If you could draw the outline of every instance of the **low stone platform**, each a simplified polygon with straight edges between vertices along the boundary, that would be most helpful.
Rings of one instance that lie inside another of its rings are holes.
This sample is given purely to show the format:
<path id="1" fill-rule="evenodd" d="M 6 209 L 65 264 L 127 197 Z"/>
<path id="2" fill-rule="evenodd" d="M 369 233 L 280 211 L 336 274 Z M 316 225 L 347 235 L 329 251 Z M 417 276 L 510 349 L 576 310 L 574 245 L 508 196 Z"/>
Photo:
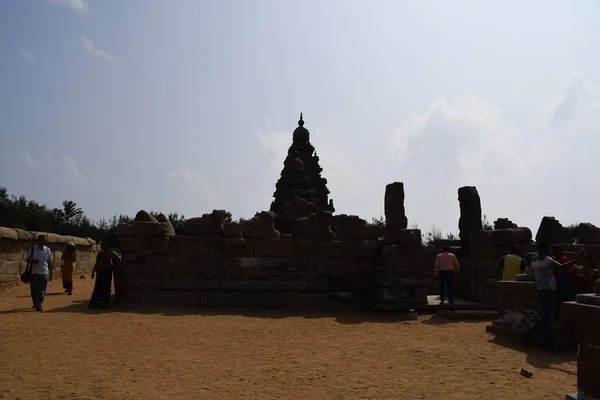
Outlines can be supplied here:
<path id="1" fill-rule="evenodd" d="M 577 296 L 577 301 L 564 303 L 561 311 L 561 315 L 563 319 L 573 324 L 574 328 L 574 333 L 578 343 L 577 376 L 577 387 L 578 391 L 576 396 L 570 395 L 567 398 L 582 400 L 600 400 L 600 325 L 598 321 L 600 318 L 600 296 L 596 294 L 583 294 Z"/>

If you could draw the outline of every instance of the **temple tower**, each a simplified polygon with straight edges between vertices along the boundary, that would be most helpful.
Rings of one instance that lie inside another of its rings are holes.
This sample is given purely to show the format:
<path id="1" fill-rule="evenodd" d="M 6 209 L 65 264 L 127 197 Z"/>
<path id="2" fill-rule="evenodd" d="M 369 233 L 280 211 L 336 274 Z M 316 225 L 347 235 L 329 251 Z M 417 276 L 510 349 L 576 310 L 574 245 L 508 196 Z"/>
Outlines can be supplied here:
<path id="1" fill-rule="evenodd" d="M 327 199 L 330 192 L 327 187 L 327 180 L 321 177 L 322 169 L 319 164 L 319 159 L 310 141 L 310 133 L 304 126 L 302 112 L 298 124 L 293 134 L 293 141 L 289 149 L 280 178 L 276 184 L 276 189 L 274 195 L 274 200 L 271 204 L 270 210 L 276 214 L 275 226 L 282 234 L 291 233 L 295 219 L 306 216 L 319 210 L 334 212 L 333 200 Z"/>

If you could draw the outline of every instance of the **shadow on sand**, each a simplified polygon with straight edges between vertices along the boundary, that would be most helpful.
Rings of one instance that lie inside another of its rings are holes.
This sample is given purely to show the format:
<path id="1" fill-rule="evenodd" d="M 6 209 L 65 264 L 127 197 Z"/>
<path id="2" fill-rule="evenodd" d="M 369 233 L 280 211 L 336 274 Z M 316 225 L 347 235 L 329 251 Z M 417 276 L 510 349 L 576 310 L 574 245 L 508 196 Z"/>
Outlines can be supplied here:
<path id="1" fill-rule="evenodd" d="M 408 322 L 416 320 L 416 314 L 412 313 L 383 311 L 356 311 L 351 308 L 322 309 L 304 308 L 221 308 L 195 307 L 171 307 L 148 305 L 140 305 L 120 307 L 116 306 L 105 309 L 88 309 L 88 301 L 75 301 L 68 306 L 50 309 L 45 313 L 74 313 L 95 314 L 118 313 L 133 313 L 145 315 L 160 315 L 172 317 L 192 315 L 205 316 L 218 316 L 222 315 L 233 316 L 240 316 L 252 318 L 280 319 L 285 318 L 304 318 L 308 319 L 323 318 L 334 318 L 339 324 L 382 323 L 397 323 Z"/>
<path id="2" fill-rule="evenodd" d="M 499 346 L 500 346 L 521 352 L 526 354 L 526 362 L 538 369 L 552 369 L 570 375 L 576 375 L 576 372 L 562 368 L 559 366 L 565 364 L 577 365 L 577 351 L 575 346 L 567 346 L 561 347 L 556 351 L 551 353 L 535 348 L 536 347 L 529 348 L 522 346 L 517 340 L 506 338 L 500 336 L 496 336 L 488 341 Z"/>
<path id="3" fill-rule="evenodd" d="M 426 320 L 421 321 L 421 323 L 429 325 L 443 325 L 461 323 L 477 323 L 486 322 L 486 319 L 471 319 L 467 318 L 463 319 L 459 318 L 448 318 L 440 314 L 436 313 L 430 318 Z"/>

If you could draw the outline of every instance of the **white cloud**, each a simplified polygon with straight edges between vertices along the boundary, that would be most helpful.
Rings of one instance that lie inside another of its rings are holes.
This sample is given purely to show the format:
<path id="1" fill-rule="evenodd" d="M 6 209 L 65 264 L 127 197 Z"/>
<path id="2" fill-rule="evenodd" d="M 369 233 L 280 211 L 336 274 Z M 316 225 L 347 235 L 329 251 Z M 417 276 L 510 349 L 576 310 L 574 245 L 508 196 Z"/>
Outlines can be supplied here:
<path id="1" fill-rule="evenodd" d="M 56 5 L 69 8 L 75 11 L 79 12 L 84 13 L 89 11 L 89 4 L 87 0 L 50 0 L 50 3 Z"/>
<path id="2" fill-rule="evenodd" d="M 19 160 L 31 171 L 37 173 L 42 173 L 50 177 L 60 176 L 67 182 L 74 183 L 78 185 L 82 185 L 86 182 L 86 178 L 79 168 L 75 160 L 66 154 L 62 154 L 58 156 L 45 157 L 41 159 L 37 159 L 29 153 L 25 152 L 19 153 Z"/>
<path id="3" fill-rule="evenodd" d="M 24 163 L 27 168 L 34 171 L 38 171 L 41 170 L 41 166 L 39 162 L 27 152 L 21 152 L 23 153 L 19 153 L 19 159 Z"/>
<path id="4" fill-rule="evenodd" d="M 70 157 L 64 154 L 60 154 L 60 160 L 64 169 L 65 167 L 67 172 L 67 177 L 71 179 L 76 183 L 81 184 L 85 183 L 85 177 L 79 169 L 77 163 Z"/>
<path id="5" fill-rule="evenodd" d="M 217 197 L 212 187 L 197 173 L 188 168 L 183 168 L 171 172 L 170 176 L 174 181 L 182 183 L 185 187 L 182 193 L 190 194 L 202 200 L 209 201 L 214 206 L 218 204 Z"/>
<path id="6" fill-rule="evenodd" d="M 90 56 L 110 61 L 114 61 L 115 57 L 102 50 L 96 48 L 94 43 L 91 39 L 84 35 L 81 39 L 81 44 L 85 50 Z"/>
<path id="7" fill-rule="evenodd" d="M 335 125 L 330 123 L 328 127 L 322 128 L 309 129 L 311 135 L 310 139 L 320 159 L 319 163 L 323 169 L 322 176 L 328 180 L 328 187 L 331 192 L 330 196 L 334 201 L 338 213 L 356 213 L 356 210 L 348 209 L 347 204 L 352 202 L 355 198 L 369 192 L 369 184 L 364 174 L 353 165 L 344 154 L 337 150 L 332 139 L 335 135 Z M 257 138 L 261 146 L 267 153 L 270 158 L 271 169 L 266 179 L 275 184 L 280 175 L 289 148 L 292 143 L 292 132 L 273 132 L 269 133 L 257 132 Z"/>
<path id="8" fill-rule="evenodd" d="M 21 49 L 19 52 L 20 57 L 30 63 L 33 63 L 35 59 L 34 55 L 27 49 Z"/>
<path id="9" fill-rule="evenodd" d="M 566 223 L 596 218 L 598 223 L 600 219 L 595 213 L 594 199 L 600 197 L 600 189 L 595 187 L 590 175 L 600 167 L 600 160 L 596 155 L 600 147 L 600 91 L 581 74 L 574 72 L 560 88 L 555 101 L 539 108 L 526 123 L 518 124 L 506 117 L 500 107 L 471 94 L 452 100 L 443 98 L 435 101 L 424 111 L 407 116 L 395 128 L 390 151 L 402 169 L 409 171 L 406 181 L 422 192 L 417 197 L 428 197 L 418 208 L 423 220 L 431 219 L 422 207 L 429 207 L 433 210 L 443 207 L 443 202 L 454 201 L 449 207 L 457 210 L 456 191 L 459 186 L 474 185 L 478 187 L 482 201 L 482 208 L 492 218 L 506 216 L 521 224 L 528 224 L 534 231 L 543 215 L 553 215 Z M 449 217 L 439 214 L 441 226 L 451 226 L 456 215 Z M 407 198 L 414 195 L 408 191 Z"/>

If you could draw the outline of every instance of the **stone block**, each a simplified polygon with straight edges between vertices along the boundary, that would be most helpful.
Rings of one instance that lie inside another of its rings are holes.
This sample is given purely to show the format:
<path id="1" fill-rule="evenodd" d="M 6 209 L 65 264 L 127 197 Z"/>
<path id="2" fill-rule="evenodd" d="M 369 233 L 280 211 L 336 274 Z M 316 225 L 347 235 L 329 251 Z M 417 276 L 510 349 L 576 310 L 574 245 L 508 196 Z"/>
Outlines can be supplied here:
<path id="1" fill-rule="evenodd" d="M 372 224 L 367 224 L 367 222 L 359 217 L 354 215 L 341 214 L 332 216 L 331 226 L 338 240 L 369 240 L 367 239 L 375 240 L 384 233 L 381 228 Z"/>
<path id="2" fill-rule="evenodd" d="M 225 237 L 211 237 L 207 236 L 205 237 L 198 237 L 198 254 L 207 253 L 218 253 L 222 254 L 225 250 Z"/>
<path id="3" fill-rule="evenodd" d="M 198 238 L 194 236 L 177 236 L 171 239 L 171 254 L 172 258 L 177 259 L 182 259 L 191 260 L 196 258 L 198 251 Z"/>
<path id="4" fill-rule="evenodd" d="M 233 291 L 303 291 L 307 290 L 307 282 L 300 280 L 292 281 L 270 280 L 237 280 L 233 281 L 229 280 L 222 280 L 220 286 L 220 290 Z"/>
<path id="5" fill-rule="evenodd" d="M 228 238 L 240 238 L 244 235 L 243 234 L 242 224 L 238 223 L 225 223 L 223 227 L 224 229 L 224 236 Z"/>
<path id="6" fill-rule="evenodd" d="M 17 232 L 18 236 L 18 240 L 23 241 L 33 241 L 37 238 L 34 232 L 31 232 L 16 228 L 14 230 Z"/>
<path id="7" fill-rule="evenodd" d="M 0 261 L 4 260 L 7 261 L 21 261 L 25 259 L 26 258 L 26 254 L 24 250 L 25 249 L 14 249 L 10 248 L 12 249 L 8 249 L 0 251 Z"/>
<path id="8" fill-rule="evenodd" d="M 316 268 L 319 273 L 328 272 L 356 272 L 360 271 L 360 266 L 356 258 L 322 258 L 318 257 L 315 259 L 316 263 Z"/>
<path id="9" fill-rule="evenodd" d="M 600 346 L 584 343 L 579 345 L 577 364 L 577 385 L 579 394 L 584 395 L 589 397 L 580 396 L 583 398 L 596 399 L 600 399 Z"/>
<path id="10" fill-rule="evenodd" d="M 170 265 L 171 258 L 170 254 L 157 254 L 152 256 L 152 260 L 151 262 L 152 268 L 163 268 L 161 269 L 169 268 L 171 267 L 171 263 Z"/>
<path id="11" fill-rule="evenodd" d="M 153 278 L 136 276 L 132 278 L 124 280 L 125 289 L 162 289 L 164 279 L 157 279 Z"/>
<path id="12" fill-rule="evenodd" d="M 422 232 L 418 229 L 406 229 L 404 230 L 399 230 L 394 233 L 394 237 L 397 239 L 397 243 L 401 245 L 409 245 L 407 244 L 421 245 L 422 241 Z"/>
<path id="13" fill-rule="evenodd" d="M 262 212 L 258 213 L 250 220 L 243 223 L 242 230 L 244 237 L 277 238 L 281 238 L 281 233 L 275 229 L 275 213 L 268 211 L 264 211 Z"/>
<path id="14" fill-rule="evenodd" d="M 301 239 L 328 240 L 332 240 L 335 238 L 335 234 L 331 229 L 332 212 L 320 210 L 316 213 L 310 215 L 306 217 L 299 218 L 294 221 L 293 230 L 293 234 L 294 238 Z"/>
<path id="15" fill-rule="evenodd" d="M 131 222 L 129 223 L 125 223 L 118 225 L 115 231 L 115 235 L 118 237 L 138 237 L 155 236 L 156 234 L 158 222 Z"/>
<path id="16" fill-rule="evenodd" d="M 120 249 L 122 253 L 153 253 L 160 254 L 169 253 L 170 237 L 121 237 L 119 240 Z"/>
<path id="17" fill-rule="evenodd" d="M 169 253 L 170 247 L 170 237 L 147 237 L 145 239 L 148 252 L 154 254 L 165 254 Z"/>
<path id="18" fill-rule="evenodd" d="M 364 258 L 369 258 L 375 256 L 379 251 L 379 244 L 377 240 L 359 240 L 357 246 L 357 252 L 359 257 Z"/>
<path id="19" fill-rule="evenodd" d="M 253 252 L 255 257 L 262 257 L 285 258 L 292 258 L 297 256 L 296 245 L 293 240 L 260 238 L 255 238 L 253 241 Z"/>
<path id="20" fill-rule="evenodd" d="M 324 293 L 304 292 L 306 293 L 293 292 L 289 293 L 271 292 L 210 292 L 208 295 L 208 305 L 211 307 L 287 307 L 310 306 L 317 306 L 325 304 L 328 296 Z"/>
<path id="21" fill-rule="evenodd" d="M 489 245 L 485 244 L 487 245 L 475 245 L 471 247 L 471 256 L 475 258 L 490 258 L 494 256 L 494 247 L 493 245 Z M 479 231 L 482 232 L 484 231 Z"/>
<path id="22" fill-rule="evenodd" d="M 315 241 L 315 253 L 317 257 L 330 258 L 354 258 L 358 256 L 358 245 L 356 241 Z"/>
<path id="23" fill-rule="evenodd" d="M 576 232 L 578 243 L 583 244 L 600 244 L 600 229 L 594 225 L 590 223 L 581 223 L 576 227 Z"/>
<path id="24" fill-rule="evenodd" d="M 237 259 L 238 266 L 243 269 L 251 269 L 260 268 L 266 271 L 287 271 L 296 270 L 298 265 L 298 259 L 294 258 L 272 258 L 260 257 L 262 258 L 254 257 L 241 257 Z"/>
<path id="25" fill-rule="evenodd" d="M 196 260 L 196 269 L 200 274 L 200 276 L 207 278 L 211 278 L 216 277 L 220 275 L 224 272 L 223 265 L 223 258 L 222 254 L 216 253 L 199 253 L 199 254 Z"/>
<path id="26" fill-rule="evenodd" d="M 458 189 L 458 198 L 460 211 L 459 226 L 459 234 L 461 241 L 461 245 L 466 248 L 469 244 L 471 232 L 480 231 L 483 229 L 482 224 L 482 214 L 480 197 L 475 186 L 466 186 Z"/>
<path id="27" fill-rule="evenodd" d="M 224 236 L 224 224 L 227 217 L 227 212 L 224 210 L 213 210 L 212 214 L 204 214 L 200 217 L 191 218 L 185 221 L 184 228 L 188 234 L 198 236 Z"/>
<path id="28" fill-rule="evenodd" d="M 185 290 L 218 290 L 220 285 L 220 281 L 212 279 L 213 280 L 201 280 L 179 279 L 171 279 L 163 281 L 163 289 L 168 290 L 178 290 L 176 291 Z"/>
<path id="29" fill-rule="evenodd" d="M 16 240 L 20 239 L 19 238 L 18 232 L 14 229 L 9 228 L 5 227 L 0 227 L 0 239 Z"/>
<path id="30" fill-rule="evenodd" d="M 120 251 L 125 254 L 130 253 L 136 253 L 145 251 L 145 238 L 141 237 L 121 237 L 117 240 L 119 240 Z"/>
<path id="31" fill-rule="evenodd" d="M 479 230 L 480 231 L 475 231 L 470 234 L 471 239 L 471 243 L 476 246 L 480 246 L 491 245 L 493 244 L 493 240 L 492 236 L 491 231 L 487 231 Z"/>
<path id="32" fill-rule="evenodd" d="M 22 269 L 24 270 L 25 267 L 21 260 L 16 261 L 0 260 L 0 275 L 19 275 Z"/>
<path id="33" fill-rule="evenodd" d="M 419 271 L 423 269 L 422 259 L 413 257 L 388 257 L 383 259 L 384 268 L 402 269 L 406 271 Z"/>
<path id="34" fill-rule="evenodd" d="M 294 245 L 295 243 L 296 254 L 301 257 L 315 257 L 315 242 L 310 239 L 293 239 Z"/>
<path id="35" fill-rule="evenodd" d="M 386 185 L 384 200 L 384 210 L 386 221 L 386 232 L 392 233 L 398 230 L 406 229 L 408 225 L 408 220 L 405 214 L 404 200 L 405 196 L 403 184 L 402 182 L 393 182 L 393 183 Z"/>
<path id="36" fill-rule="evenodd" d="M 243 255 L 243 251 L 246 246 L 244 238 L 240 237 L 225 237 L 225 248 L 224 250 L 225 254 L 230 255 L 239 256 Z M 248 243 L 252 240 L 248 239 Z"/>

